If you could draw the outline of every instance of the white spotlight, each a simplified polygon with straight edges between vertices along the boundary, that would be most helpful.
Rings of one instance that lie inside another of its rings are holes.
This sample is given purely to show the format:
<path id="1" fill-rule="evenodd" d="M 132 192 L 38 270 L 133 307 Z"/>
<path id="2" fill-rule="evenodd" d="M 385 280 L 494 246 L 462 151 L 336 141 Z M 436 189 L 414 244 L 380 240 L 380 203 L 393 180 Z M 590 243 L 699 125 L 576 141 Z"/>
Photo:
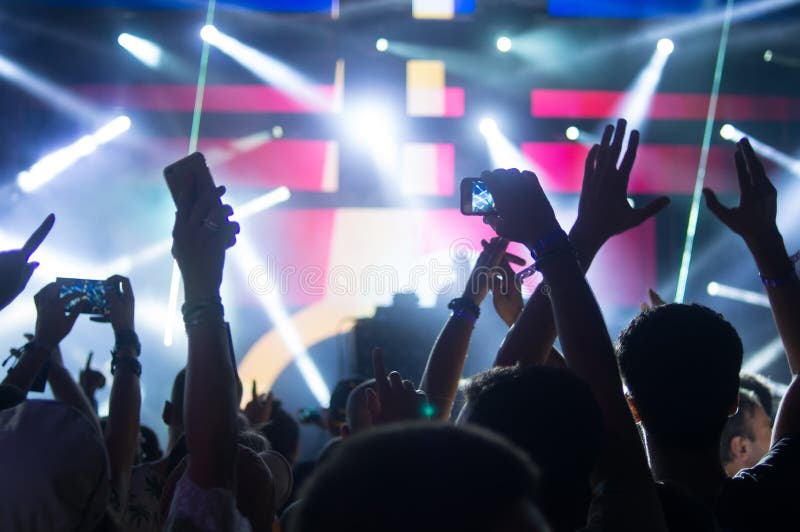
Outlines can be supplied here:
<path id="1" fill-rule="evenodd" d="M 729 124 L 724 124 L 720 129 L 720 135 L 723 139 L 728 140 L 733 140 L 736 136 L 736 128 Z"/>
<path id="2" fill-rule="evenodd" d="M 369 150 L 374 160 L 383 171 L 392 172 L 397 168 L 398 146 L 394 135 L 396 131 L 394 116 L 388 107 L 375 104 L 368 104 L 353 113 L 351 122 L 352 126 L 351 131 L 355 139 Z"/>
<path id="3" fill-rule="evenodd" d="M 380 52 L 384 52 L 388 50 L 389 44 L 388 40 L 384 38 L 379 38 L 376 42 L 376 50 Z"/>
<path id="4" fill-rule="evenodd" d="M 667 38 L 663 38 L 658 41 L 657 45 L 657 49 L 659 53 L 666 55 L 670 55 L 674 50 L 674 45 L 673 41 Z"/>
<path id="5" fill-rule="evenodd" d="M 208 43 L 213 44 L 218 40 L 220 33 L 215 26 L 211 25 L 206 25 L 201 28 L 200 34 L 201 38 Z"/>
<path id="6" fill-rule="evenodd" d="M 718 283 L 712 281 L 707 286 L 707 293 L 712 296 L 729 299 L 761 307 L 770 308 L 770 304 L 767 296 L 760 292 L 756 292 Z"/>
<path id="7" fill-rule="evenodd" d="M 771 62 L 773 58 L 773 51 L 768 49 L 764 52 L 763 56 L 763 60 L 766 62 Z"/>
<path id="8" fill-rule="evenodd" d="M 482 134 L 486 136 L 495 133 L 499 130 L 498 125 L 494 119 L 490 118 L 483 118 L 479 124 L 479 129 Z"/>
<path id="9" fill-rule="evenodd" d="M 275 125 L 272 129 L 272 137 L 276 139 L 279 139 L 283 137 L 284 133 L 284 129 L 279 125 Z"/>
<path id="10" fill-rule="evenodd" d="M 118 43 L 140 61 L 151 68 L 156 68 L 160 64 L 161 56 L 161 49 L 154 43 L 148 40 L 127 33 L 123 33 L 118 36 Z"/>
<path id="11" fill-rule="evenodd" d="M 512 47 L 512 42 L 510 38 L 505 36 L 502 36 L 497 39 L 496 45 L 498 50 L 503 53 L 506 53 L 510 51 Z"/>
<path id="12" fill-rule="evenodd" d="M 98 130 L 94 134 L 84 136 L 72 144 L 47 155 L 34 164 L 29 170 L 18 173 L 17 182 L 20 188 L 26 192 L 32 192 L 51 180 L 57 175 L 71 166 L 84 157 L 94 152 L 99 146 L 112 140 L 129 129 L 131 125 L 130 119 L 124 115 L 116 118 Z"/>
<path id="13" fill-rule="evenodd" d="M 718 283 L 714 282 L 709 282 L 707 286 L 707 293 L 712 296 L 715 296 L 719 294 L 719 290 L 720 288 Z"/>
<path id="14" fill-rule="evenodd" d="M 567 139 L 571 141 L 575 141 L 579 139 L 580 135 L 580 131 L 577 127 L 573 126 L 571 126 L 566 129 L 565 135 Z"/>

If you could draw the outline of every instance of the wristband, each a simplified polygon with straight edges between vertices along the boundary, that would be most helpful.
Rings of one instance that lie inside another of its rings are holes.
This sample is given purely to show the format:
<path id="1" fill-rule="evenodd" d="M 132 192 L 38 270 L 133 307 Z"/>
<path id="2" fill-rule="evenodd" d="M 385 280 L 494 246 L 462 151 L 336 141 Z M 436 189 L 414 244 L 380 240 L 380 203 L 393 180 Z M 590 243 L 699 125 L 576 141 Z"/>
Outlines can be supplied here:
<path id="1" fill-rule="evenodd" d="M 530 244 L 526 244 L 534 260 L 537 261 L 561 247 L 567 246 L 571 247 L 567 233 L 563 229 L 559 228 L 536 241 Z"/>
<path id="2" fill-rule="evenodd" d="M 212 318 L 222 320 L 224 316 L 224 308 L 219 297 L 214 300 L 187 302 L 182 307 L 182 312 L 184 321 L 186 325 L 199 320 L 208 321 Z"/>
<path id="3" fill-rule="evenodd" d="M 450 301 L 447 308 L 454 311 L 459 310 L 466 310 L 470 312 L 474 315 L 475 319 L 479 318 L 480 314 L 480 309 L 478 305 L 470 298 L 466 297 L 459 297 L 461 298 L 456 298 Z"/>
<path id="4" fill-rule="evenodd" d="M 478 317 L 473 313 L 469 310 L 465 308 L 455 309 L 452 312 L 451 317 L 457 318 L 463 320 L 467 322 L 474 328 Z"/>
<path id="5" fill-rule="evenodd" d="M 124 347 L 133 347 L 138 357 L 141 353 L 141 345 L 137 333 L 131 329 L 122 329 L 124 330 L 114 331 L 115 337 L 115 345 L 114 352 L 115 352 Z"/>
<path id="6" fill-rule="evenodd" d="M 142 368 L 141 364 L 136 357 L 126 356 L 118 356 L 116 352 L 112 350 L 111 371 L 112 376 L 115 375 L 117 367 L 120 366 L 126 367 L 139 377 L 141 376 Z"/>
<path id="7" fill-rule="evenodd" d="M 792 266 L 791 270 L 785 274 L 779 277 L 775 278 L 767 278 L 760 274 L 759 276 L 763 285 L 768 288 L 776 288 L 790 284 L 798 280 L 798 276 L 794 266 Z"/>

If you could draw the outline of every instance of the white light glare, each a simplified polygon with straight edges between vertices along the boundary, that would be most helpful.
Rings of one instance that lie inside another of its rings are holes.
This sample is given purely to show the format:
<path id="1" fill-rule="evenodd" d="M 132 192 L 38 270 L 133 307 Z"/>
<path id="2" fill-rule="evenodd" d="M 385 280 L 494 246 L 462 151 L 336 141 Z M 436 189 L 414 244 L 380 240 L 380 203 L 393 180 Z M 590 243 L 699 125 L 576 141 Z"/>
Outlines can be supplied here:
<path id="1" fill-rule="evenodd" d="M 720 129 L 720 135 L 723 139 L 728 140 L 734 140 L 737 135 L 737 131 L 735 127 L 730 124 L 724 124 Z"/>
<path id="2" fill-rule="evenodd" d="M 375 45 L 377 51 L 382 52 L 384 52 L 388 50 L 389 44 L 388 40 L 384 38 L 378 38 Z"/>
<path id="3" fill-rule="evenodd" d="M 763 60 L 766 62 L 771 62 L 773 58 L 773 51 L 769 49 L 764 52 L 763 56 Z"/>
<path id="4" fill-rule="evenodd" d="M 565 135 L 567 139 L 571 141 L 575 141 L 579 139 L 580 135 L 580 131 L 577 127 L 573 126 L 571 126 L 566 129 Z"/>
<path id="5" fill-rule="evenodd" d="M 219 37 L 220 33 L 215 26 L 211 25 L 206 25 L 201 28 L 200 35 L 202 39 L 210 44 L 215 44 Z"/>
<path id="6" fill-rule="evenodd" d="M 123 33 L 118 36 L 118 43 L 140 61 L 151 68 L 155 68 L 159 66 L 161 58 L 161 49 L 155 43 L 127 33 Z"/>
<path id="7" fill-rule="evenodd" d="M 503 53 L 506 53 L 510 51 L 512 47 L 512 42 L 510 38 L 505 36 L 502 36 L 497 39 L 496 45 L 498 50 Z"/>
<path id="8" fill-rule="evenodd" d="M 57 175 L 71 166 L 84 157 L 94 152 L 99 146 L 112 140 L 129 129 L 131 125 L 130 119 L 124 115 L 116 118 L 98 130 L 93 134 L 82 137 L 72 144 L 47 155 L 34 164 L 30 169 L 19 173 L 17 177 L 17 183 L 24 192 L 32 192 L 51 180 Z"/>
<path id="9" fill-rule="evenodd" d="M 491 118 L 483 118 L 479 124 L 479 129 L 482 134 L 486 136 L 495 133 L 499 131 L 498 126 L 495 120 Z"/>
<path id="10" fill-rule="evenodd" d="M 657 45 L 657 49 L 659 53 L 666 55 L 670 55 L 674 50 L 674 44 L 672 40 L 667 38 L 663 38 L 658 41 Z"/>
<path id="11" fill-rule="evenodd" d="M 398 158 L 398 144 L 392 133 L 396 131 L 394 118 L 388 107 L 372 104 L 359 109 L 353 114 L 352 125 L 352 133 L 355 139 L 369 150 L 373 159 L 381 169 L 387 172 L 392 172 L 397 168 Z"/>
<path id="12" fill-rule="evenodd" d="M 755 292 L 717 283 L 712 281 L 707 286 L 707 293 L 712 296 L 725 298 L 761 307 L 770 308 L 768 297 L 760 292 Z"/>
<path id="13" fill-rule="evenodd" d="M 282 138 L 284 134 L 284 130 L 282 126 L 278 125 L 274 125 L 272 129 L 272 137 L 276 139 L 278 139 Z"/>

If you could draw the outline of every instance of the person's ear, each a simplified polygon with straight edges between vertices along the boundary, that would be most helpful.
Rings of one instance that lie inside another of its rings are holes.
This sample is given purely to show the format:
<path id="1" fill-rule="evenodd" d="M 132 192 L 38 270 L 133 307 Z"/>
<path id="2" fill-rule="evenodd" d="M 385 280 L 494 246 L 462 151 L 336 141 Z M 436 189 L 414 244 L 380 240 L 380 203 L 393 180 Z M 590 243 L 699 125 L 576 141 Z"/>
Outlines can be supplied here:
<path id="1" fill-rule="evenodd" d="M 340 435 L 343 440 L 351 435 L 351 431 L 350 426 L 346 423 L 345 423 L 341 426 L 340 431 Z"/>
<path id="2" fill-rule="evenodd" d="M 626 393 L 625 396 L 629 408 L 636 424 L 641 423 L 641 419 L 639 415 L 638 410 L 630 393 Z"/>
<path id="3" fill-rule="evenodd" d="M 165 401 L 162 411 L 162 421 L 168 426 L 172 426 L 172 418 L 173 406 L 170 401 Z"/>
<path id="4" fill-rule="evenodd" d="M 730 442 L 730 450 L 731 454 L 735 460 L 741 460 L 749 454 L 750 450 L 750 444 L 748 439 L 742 436 L 734 436 Z"/>

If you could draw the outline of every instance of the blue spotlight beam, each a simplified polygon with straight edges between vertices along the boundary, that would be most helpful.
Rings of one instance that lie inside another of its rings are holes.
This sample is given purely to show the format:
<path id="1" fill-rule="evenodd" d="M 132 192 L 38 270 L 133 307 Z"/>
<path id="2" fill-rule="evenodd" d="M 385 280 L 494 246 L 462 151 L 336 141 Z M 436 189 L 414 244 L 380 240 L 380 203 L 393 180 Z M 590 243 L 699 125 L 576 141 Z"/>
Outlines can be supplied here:
<path id="1" fill-rule="evenodd" d="M 729 34 L 733 13 L 734 0 L 727 0 L 726 8 L 715 66 L 714 75 L 699 164 L 687 228 L 686 237 L 677 284 L 675 302 L 680 303 L 684 301 L 693 250 L 695 236 L 698 223 L 700 205 L 707 167 L 709 152 L 715 117 Z"/>

